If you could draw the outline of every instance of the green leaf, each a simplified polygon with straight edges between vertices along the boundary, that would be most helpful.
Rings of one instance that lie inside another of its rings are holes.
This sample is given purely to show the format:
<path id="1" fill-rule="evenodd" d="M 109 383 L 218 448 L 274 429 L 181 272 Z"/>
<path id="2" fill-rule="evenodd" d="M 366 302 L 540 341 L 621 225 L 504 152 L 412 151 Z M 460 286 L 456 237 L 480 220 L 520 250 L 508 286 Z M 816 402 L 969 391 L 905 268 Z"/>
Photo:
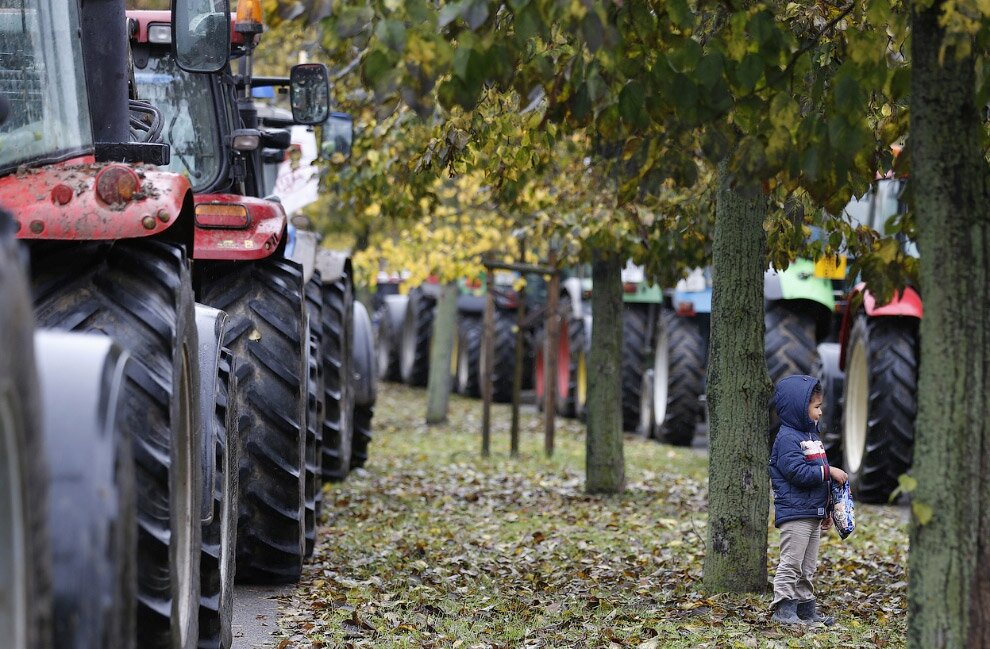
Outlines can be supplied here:
<path id="1" fill-rule="evenodd" d="M 592 52 L 596 52 L 602 47 L 604 40 L 604 32 L 602 23 L 597 14 L 590 10 L 584 17 L 581 22 L 581 35 L 587 45 Z"/>
<path id="2" fill-rule="evenodd" d="M 705 89 L 711 89 L 721 77 L 723 72 L 723 59 L 720 53 L 714 52 L 703 55 L 695 67 L 695 76 Z"/>
<path id="3" fill-rule="evenodd" d="M 438 27 L 441 28 L 445 27 L 451 23 L 461 14 L 462 2 L 453 2 L 444 5 L 440 12 L 438 20 Z"/>
<path id="4" fill-rule="evenodd" d="M 461 16 L 472 31 L 476 31 L 485 23 L 489 16 L 489 7 L 488 0 L 464 0 L 462 7 Z"/>
<path id="5" fill-rule="evenodd" d="M 692 26 L 694 22 L 694 17 L 686 0 L 670 0 L 666 3 L 668 14 L 674 24 L 683 29 Z"/>
<path id="6" fill-rule="evenodd" d="M 934 512 L 931 506 L 914 500 L 911 505 L 912 511 L 920 525 L 924 526 L 931 522 Z"/>
<path id="7" fill-rule="evenodd" d="M 376 28 L 376 37 L 391 50 L 397 53 L 401 54 L 404 50 L 406 42 L 406 30 L 405 26 L 402 22 L 395 20 L 384 20 L 379 22 Z"/>
<path id="8" fill-rule="evenodd" d="M 531 39 L 543 31 L 543 22 L 538 10 L 532 3 L 528 3 L 522 9 L 515 12 L 514 30 L 514 34 L 516 42 L 520 47 L 524 47 Z"/>
<path id="9" fill-rule="evenodd" d="M 687 38 L 682 41 L 680 46 L 671 49 L 668 54 L 668 60 L 672 68 L 677 72 L 685 73 L 694 71 L 702 55 L 702 49 L 700 44 L 691 38 Z"/>
<path id="10" fill-rule="evenodd" d="M 348 6 L 341 9 L 335 23 L 338 37 L 345 39 L 356 36 L 369 27 L 375 16 L 374 11 L 369 7 L 354 7 Z"/>
<path id="11" fill-rule="evenodd" d="M 641 82 L 635 79 L 628 82 L 623 88 L 619 96 L 619 111 L 620 115 L 625 122 L 633 126 L 645 126 L 646 119 L 645 108 L 645 92 Z"/>
<path id="12" fill-rule="evenodd" d="M 756 84 L 763 75 L 764 65 L 762 57 L 758 54 L 752 53 L 748 53 L 739 64 L 736 69 L 736 79 L 740 88 L 745 91 L 750 91 L 754 89 Z"/>
<path id="13" fill-rule="evenodd" d="M 392 60 L 387 53 L 379 49 L 375 49 L 365 58 L 362 68 L 362 75 L 368 86 L 377 87 L 378 83 L 394 68 Z"/>

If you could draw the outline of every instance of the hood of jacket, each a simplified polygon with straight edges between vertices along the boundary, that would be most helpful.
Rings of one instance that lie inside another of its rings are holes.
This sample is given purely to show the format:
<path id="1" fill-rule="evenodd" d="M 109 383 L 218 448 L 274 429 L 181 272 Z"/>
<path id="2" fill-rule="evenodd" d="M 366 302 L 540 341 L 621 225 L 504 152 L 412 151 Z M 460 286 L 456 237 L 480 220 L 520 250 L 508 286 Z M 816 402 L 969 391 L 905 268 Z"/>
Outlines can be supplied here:
<path id="1" fill-rule="evenodd" d="M 774 394 L 774 404 L 782 423 L 798 431 L 805 432 L 812 432 L 817 430 L 815 422 L 808 416 L 808 407 L 810 403 L 812 391 L 818 380 L 814 377 L 803 375 L 792 375 L 782 379 L 777 383 Z"/>

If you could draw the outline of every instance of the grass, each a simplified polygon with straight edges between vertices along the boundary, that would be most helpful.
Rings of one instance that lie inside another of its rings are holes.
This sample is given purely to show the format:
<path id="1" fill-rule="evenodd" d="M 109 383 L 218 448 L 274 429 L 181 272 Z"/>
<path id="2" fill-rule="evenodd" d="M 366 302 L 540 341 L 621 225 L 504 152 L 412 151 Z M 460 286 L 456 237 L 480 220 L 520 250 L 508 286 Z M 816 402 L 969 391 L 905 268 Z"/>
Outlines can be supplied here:
<path id="1" fill-rule="evenodd" d="M 840 622 L 830 629 L 788 629 L 769 624 L 769 594 L 709 595 L 701 587 L 706 531 L 707 458 L 703 450 L 676 448 L 630 437 L 625 442 L 627 491 L 619 497 L 593 497 L 583 494 L 584 453 L 582 424 L 559 419 L 556 454 L 548 459 L 542 453 L 542 418 L 530 409 L 523 412 L 520 457 L 508 457 L 508 407 L 494 406 L 492 457 L 480 458 L 480 402 L 453 397 L 447 425 L 424 426 L 425 392 L 383 384 L 376 409 L 372 460 L 342 485 L 328 486 L 317 549 L 296 592 L 281 602 L 279 625 L 284 637 L 279 647 L 448 647 L 452 648 L 621 647 L 655 648 L 746 647 L 903 647 L 906 623 L 907 518 L 900 508 L 858 506 L 856 532 L 843 542 L 833 531 L 823 540 L 818 580 L 819 603 Z M 772 576 L 779 536 L 770 524 L 768 560 Z"/>

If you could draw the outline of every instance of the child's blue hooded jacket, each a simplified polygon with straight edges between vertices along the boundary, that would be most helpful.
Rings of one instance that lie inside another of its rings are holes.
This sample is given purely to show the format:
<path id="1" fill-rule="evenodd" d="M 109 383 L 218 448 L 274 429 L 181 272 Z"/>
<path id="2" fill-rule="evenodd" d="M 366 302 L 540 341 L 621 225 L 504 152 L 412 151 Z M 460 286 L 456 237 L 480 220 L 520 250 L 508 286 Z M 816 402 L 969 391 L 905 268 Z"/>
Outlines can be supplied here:
<path id="1" fill-rule="evenodd" d="M 807 415 L 813 388 L 818 381 L 813 376 L 791 375 L 779 381 L 774 391 L 774 403 L 781 421 L 780 429 L 774 442 L 770 457 L 770 472 L 774 496 L 775 526 L 791 520 L 826 517 L 829 502 L 830 471 L 823 444 L 817 434 L 817 424 Z"/>

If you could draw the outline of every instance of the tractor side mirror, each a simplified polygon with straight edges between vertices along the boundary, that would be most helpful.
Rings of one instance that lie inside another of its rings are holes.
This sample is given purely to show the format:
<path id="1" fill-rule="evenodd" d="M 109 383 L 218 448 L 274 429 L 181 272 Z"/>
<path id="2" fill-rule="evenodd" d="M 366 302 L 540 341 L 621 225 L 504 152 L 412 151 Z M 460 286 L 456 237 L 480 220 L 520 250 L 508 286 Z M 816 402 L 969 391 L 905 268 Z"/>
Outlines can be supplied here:
<path id="1" fill-rule="evenodd" d="M 328 117 L 330 100 L 329 89 L 329 75 L 326 65 L 318 63 L 296 64 L 290 70 L 290 101 L 294 122 L 305 125 L 315 125 L 323 123 Z"/>
<path id="2" fill-rule="evenodd" d="M 215 73 L 224 69 L 227 64 L 230 51 L 230 22 L 229 0 L 174 0 L 171 17 L 173 53 L 180 68 L 186 71 L 204 73 Z"/>
<path id="3" fill-rule="evenodd" d="M 321 127 L 321 146 L 320 157 L 337 162 L 342 162 L 350 158 L 353 138 L 353 117 L 346 113 L 334 112 Z M 335 156 L 339 156 L 337 160 L 333 160 Z"/>
<path id="4" fill-rule="evenodd" d="M 291 132 L 285 129 L 267 129 L 261 131 L 261 143 L 262 147 L 284 150 L 288 149 L 291 145 Z"/>

